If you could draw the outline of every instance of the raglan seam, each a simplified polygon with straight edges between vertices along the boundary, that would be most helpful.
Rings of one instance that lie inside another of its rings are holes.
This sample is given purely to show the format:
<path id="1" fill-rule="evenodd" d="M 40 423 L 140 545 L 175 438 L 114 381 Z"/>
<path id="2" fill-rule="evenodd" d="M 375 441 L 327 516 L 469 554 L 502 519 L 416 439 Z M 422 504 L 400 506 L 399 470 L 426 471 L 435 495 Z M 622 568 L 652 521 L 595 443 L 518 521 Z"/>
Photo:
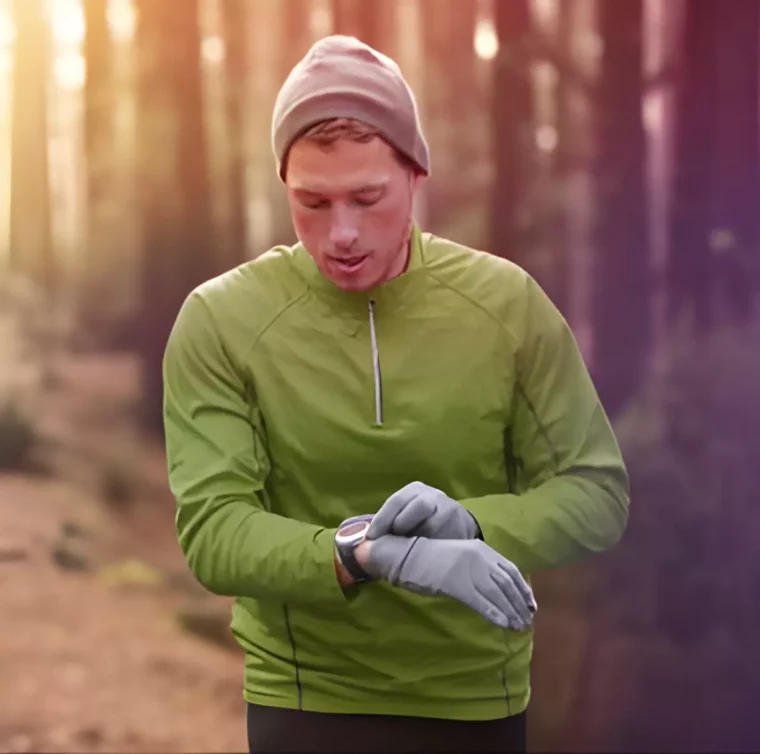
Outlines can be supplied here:
<path id="1" fill-rule="evenodd" d="M 428 273 L 433 280 L 458 295 L 475 308 L 479 310 L 497 325 L 505 333 L 514 349 L 519 348 L 519 342 L 517 338 L 502 321 L 487 308 L 471 298 L 468 294 L 444 280 L 439 276 L 428 269 Z"/>
<path id="2" fill-rule="evenodd" d="M 282 315 L 308 295 L 310 290 L 307 285 L 304 290 L 279 307 L 266 324 L 260 328 L 247 350 L 243 352 L 239 359 L 235 359 L 234 354 L 217 323 L 214 310 L 202 292 L 197 291 L 193 294 L 205 308 L 212 327 L 215 333 L 224 347 L 231 361 L 239 361 L 239 366 L 245 363 L 264 335 Z"/>
<path id="3" fill-rule="evenodd" d="M 294 638 L 288 605 L 284 603 L 283 607 L 285 618 L 286 629 L 292 653 L 295 676 L 295 680 L 299 710 L 303 710 L 303 690 L 300 673 L 300 668 L 298 660 L 297 649 L 296 643 Z"/>
<path id="4" fill-rule="evenodd" d="M 538 413 L 529 397 L 525 388 L 519 377 L 516 381 L 516 386 L 521 396 L 525 402 L 538 428 L 540 434 L 544 440 L 549 450 L 555 468 L 555 472 L 559 474 L 561 466 L 559 454 L 549 435 L 548 430 L 539 418 Z"/>
<path id="5" fill-rule="evenodd" d="M 429 271 L 431 278 L 462 298 L 481 311 L 500 327 L 507 337 L 515 351 L 519 348 L 518 340 L 505 324 L 487 308 L 475 301 L 468 295 L 456 287 L 447 282 L 434 273 Z M 555 471 L 559 471 L 560 467 L 559 455 L 556 448 L 551 440 L 547 429 L 540 419 L 534 405 L 528 396 L 525 388 L 518 374 L 516 380 L 516 386 L 527 406 L 550 452 L 555 467 Z"/>
<path id="6" fill-rule="evenodd" d="M 306 289 L 282 306 L 282 308 L 273 315 L 268 323 L 260 329 L 249 348 L 245 353 L 242 359 L 243 363 L 249 358 L 262 338 L 281 316 L 283 316 L 289 309 L 298 304 L 301 300 L 307 296 L 309 292 L 308 286 Z"/>

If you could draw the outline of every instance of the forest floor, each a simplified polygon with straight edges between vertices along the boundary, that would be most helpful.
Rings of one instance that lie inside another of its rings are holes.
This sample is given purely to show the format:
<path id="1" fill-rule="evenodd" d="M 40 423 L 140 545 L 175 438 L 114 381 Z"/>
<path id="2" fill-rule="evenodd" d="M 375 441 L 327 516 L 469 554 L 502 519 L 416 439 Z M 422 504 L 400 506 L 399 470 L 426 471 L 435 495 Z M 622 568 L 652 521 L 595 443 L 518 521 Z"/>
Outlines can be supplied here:
<path id="1" fill-rule="evenodd" d="M 227 601 L 207 595 L 192 579 L 175 539 L 172 501 L 165 482 L 165 462 L 162 448 L 141 438 L 132 419 L 137 382 L 136 366 L 129 357 L 96 355 L 58 358 L 54 366 L 55 384 L 44 388 L 35 382 L 36 367 L 6 320 L 0 319 L 0 351 L 4 355 L 0 395 L 19 393 L 45 440 L 45 473 L 0 473 L 0 752 L 199 752 L 246 751 L 242 686 L 243 655 L 220 628 L 230 611 Z"/>

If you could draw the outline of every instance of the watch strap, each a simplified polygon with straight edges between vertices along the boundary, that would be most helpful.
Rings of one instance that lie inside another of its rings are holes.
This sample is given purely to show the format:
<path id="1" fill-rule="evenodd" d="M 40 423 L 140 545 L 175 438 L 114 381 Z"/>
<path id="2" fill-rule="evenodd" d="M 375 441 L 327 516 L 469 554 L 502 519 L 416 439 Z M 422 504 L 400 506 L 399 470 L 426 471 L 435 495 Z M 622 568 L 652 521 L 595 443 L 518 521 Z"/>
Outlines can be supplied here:
<path id="1" fill-rule="evenodd" d="M 341 564 L 351 576 L 355 583 L 364 583 L 372 580 L 372 577 L 362 568 L 357 559 L 355 553 L 356 544 L 339 542 L 336 547 Z"/>
<path id="2" fill-rule="evenodd" d="M 373 580 L 371 576 L 362 568 L 355 556 L 355 548 L 363 539 L 355 543 L 336 541 L 336 549 L 341 563 L 351 576 L 355 583 L 363 583 Z M 340 525 L 339 530 L 356 523 L 371 522 L 373 518 L 373 514 L 362 514 L 345 519 Z"/>

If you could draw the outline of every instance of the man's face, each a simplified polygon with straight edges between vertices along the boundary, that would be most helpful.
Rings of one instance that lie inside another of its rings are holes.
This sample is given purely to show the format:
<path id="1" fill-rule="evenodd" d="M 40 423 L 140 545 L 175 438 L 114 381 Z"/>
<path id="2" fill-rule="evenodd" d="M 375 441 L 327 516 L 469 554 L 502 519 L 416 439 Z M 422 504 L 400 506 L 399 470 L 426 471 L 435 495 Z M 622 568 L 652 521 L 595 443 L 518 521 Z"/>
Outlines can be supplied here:
<path id="1" fill-rule="evenodd" d="M 305 139 L 295 142 L 288 155 L 286 182 L 292 218 L 297 236 L 314 259 L 321 273 L 341 288 L 350 291 L 363 291 L 384 283 L 402 273 L 407 263 L 409 234 L 411 230 L 414 194 L 420 178 L 400 164 L 392 148 L 379 137 L 365 143 L 342 139 L 327 147 Z"/>

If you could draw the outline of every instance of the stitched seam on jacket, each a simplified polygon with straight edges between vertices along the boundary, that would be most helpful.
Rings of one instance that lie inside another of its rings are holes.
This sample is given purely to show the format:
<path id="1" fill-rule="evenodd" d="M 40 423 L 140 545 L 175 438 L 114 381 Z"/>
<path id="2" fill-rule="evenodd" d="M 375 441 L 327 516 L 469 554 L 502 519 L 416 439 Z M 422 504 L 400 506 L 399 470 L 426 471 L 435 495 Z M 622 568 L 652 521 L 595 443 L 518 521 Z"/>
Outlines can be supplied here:
<path id="1" fill-rule="evenodd" d="M 499 327 L 507 336 L 510 341 L 513 348 L 516 349 L 520 346 L 518 340 L 505 324 L 488 309 L 473 299 L 468 295 L 441 278 L 433 272 L 428 272 L 429 276 L 441 285 L 462 298 L 484 314 L 491 320 L 496 323 Z"/>
<path id="2" fill-rule="evenodd" d="M 243 366 L 263 336 L 282 315 L 290 308 L 298 303 L 309 293 L 308 287 L 300 294 L 283 306 L 272 316 L 267 324 L 262 327 L 256 335 L 250 347 L 241 355 L 239 359 L 236 359 L 233 351 L 225 339 L 223 332 L 218 326 L 215 318 L 213 309 L 203 295 L 199 294 L 193 294 L 206 311 L 210 325 L 222 345 L 223 350 L 226 352 L 228 358 L 237 371 L 244 372 Z"/>
<path id="3" fill-rule="evenodd" d="M 510 695 L 507 680 L 507 666 L 512 657 L 508 657 L 505 663 L 502 667 L 502 681 L 505 694 L 506 707 L 507 711 L 507 716 L 511 715 Z"/>
<path id="4" fill-rule="evenodd" d="M 307 288 L 300 294 L 283 306 L 279 311 L 275 313 L 267 324 L 259 331 L 250 347 L 243 357 L 243 363 L 249 358 L 264 335 L 275 323 L 282 315 L 308 295 L 311 290 Z"/>
<path id="5" fill-rule="evenodd" d="M 510 703 L 511 699 L 507 679 L 507 669 L 510 663 L 513 659 L 513 653 L 510 649 L 509 642 L 509 637 L 506 631 L 504 631 L 506 655 L 505 661 L 502 667 L 502 679 L 505 697 L 507 712 L 507 716 L 510 716 L 511 712 L 511 705 Z"/>
<path id="6" fill-rule="evenodd" d="M 535 421 L 541 435 L 544 439 L 552 457 L 552 460 L 556 471 L 559 471 L 560 465 L 559 454 L 556 448 L 550 439 L 548 431 L 541 421 L 533 404 L 529 398 L 523 385 L 518 379 L 516 383 L 517 388 L 528 406 L 529 410 Z"/>
<path id="7" fill-rule="evenodd" d="M 297 650 L 292 628 L 288 606 L 284 605 L 283 607 L 285 616 L 286 628 L 291 646 L 293 659 L 295 670 L 295 680 L 297 689 L 298 707 L 299 711 L 303 709 L 303 692 L 300 675 L 300 669 L 297 657 Z"/>

